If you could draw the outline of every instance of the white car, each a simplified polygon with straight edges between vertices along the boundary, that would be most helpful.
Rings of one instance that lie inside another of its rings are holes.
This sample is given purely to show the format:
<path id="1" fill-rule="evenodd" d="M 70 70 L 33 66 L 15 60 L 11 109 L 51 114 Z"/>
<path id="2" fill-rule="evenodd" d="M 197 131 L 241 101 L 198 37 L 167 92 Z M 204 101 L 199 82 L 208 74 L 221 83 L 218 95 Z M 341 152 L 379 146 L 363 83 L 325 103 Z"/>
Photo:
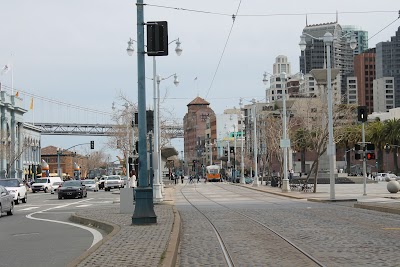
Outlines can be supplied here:
<path id="1" fill-rule="evenodd" d="M 388 182 L 392 180 L 396 180 L 397 176 L 395 174 L 391 173 L 377 173 L 376 178 L 377 181 L 386 181 Z"/>
<path id="2" fill-rule="evenodd" d="M 86 188 L 88 191 L 91 190 L 95 192 L 99 191 L 99 187 L 98 182 L 93 179 L 86 179 L 81 181 L 86 187 Z"/>
<path id="3" fill-rule="evenodd" d="M 56 181 L 52 183 L 51 186 L 51 194 L 53 194 L 57 193 L 59 187 L 61 187 L 62 183 L 61 181 Z"/>
<path id="4" fill-rule="evenodd" d="M 21 179 L 17 178 L 9 178 L 7 179 L 0 179 L 0 185 L 4 186 L 9 193 L 13 196 L 14 203 L 17 205 L 18 204 L 19 204 L 21 200 L 23 204 L 27 202 L 27 192 L 26 188 Z"/>

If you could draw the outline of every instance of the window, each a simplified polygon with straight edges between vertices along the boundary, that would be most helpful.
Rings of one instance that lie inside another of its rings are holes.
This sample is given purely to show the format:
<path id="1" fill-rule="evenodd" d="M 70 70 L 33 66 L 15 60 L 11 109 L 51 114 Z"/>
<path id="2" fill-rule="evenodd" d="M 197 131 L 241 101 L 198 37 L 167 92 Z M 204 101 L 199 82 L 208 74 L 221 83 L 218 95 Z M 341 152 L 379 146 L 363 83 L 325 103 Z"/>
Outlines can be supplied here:
<path id="1" fill-rule="evenodd" d="M 281 84 L 276 84 L 276 88 L 281 88 Z"/>
<path id="2" fill-rule="evenodd" d="M 349 80 L 349 82 L 348 80 L 349 84 L 353 84 L 356 83 L 356 80 Z"/>
<path id="3" fill-rule="evenodd" d="M 388 84 L 384 87 L 389 88 L 393 88 L 393 85 L 389 84 Z"/>
<path id="4" fill-rule="evenodd" d="M 314 86 L 314 82 L 309 82 L 309 86 Z"/>
<path id="5" fill-rule="evenodd" d="M 385 83 L 389 83 L 392 84 L 393 82 L 393 80 L 385 80 Z"/>

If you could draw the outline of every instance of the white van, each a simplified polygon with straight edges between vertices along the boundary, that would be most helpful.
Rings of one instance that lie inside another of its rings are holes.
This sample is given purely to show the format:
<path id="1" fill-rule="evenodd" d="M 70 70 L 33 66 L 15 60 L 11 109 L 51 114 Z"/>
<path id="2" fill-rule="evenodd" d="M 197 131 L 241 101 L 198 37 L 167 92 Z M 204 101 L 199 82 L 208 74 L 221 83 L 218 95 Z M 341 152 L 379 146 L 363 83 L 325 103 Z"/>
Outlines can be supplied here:
<path id="1" fill-rule="evenodd" d="M 43 177 L 45 178 L 40 178 L 36 180 L 37 181 L 33 183 L 31 189 L 32 189 L 32 193 L 35 193 L 39 191 L 43 191 L 46 193 L 51 191 L 53 183 L 56 182 L 62 182 L 62 181 L 61 177 Z"/>

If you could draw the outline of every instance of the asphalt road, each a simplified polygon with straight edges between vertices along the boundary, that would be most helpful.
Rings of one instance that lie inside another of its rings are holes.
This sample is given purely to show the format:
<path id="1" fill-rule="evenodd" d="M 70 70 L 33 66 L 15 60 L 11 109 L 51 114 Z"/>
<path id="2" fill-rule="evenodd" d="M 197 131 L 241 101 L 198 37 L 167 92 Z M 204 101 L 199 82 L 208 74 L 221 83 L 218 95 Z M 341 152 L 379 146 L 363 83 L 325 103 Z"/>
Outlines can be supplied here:
<path id="1" fill-rule="evenodd" d="M 49 193 L 42 193 L 28 194 L 28 203 L 16 205 L 14 211 L 14 215 L 10 216 L 3 215 L 0 219 L 0 266 L 64 266 L 88 249 L 96 242 L 102 238 L 103 233 L 91 228 L 71 223 L 69 220 L 70 215 L 80 210 L 100 206 L 112 206 L 113 201 L 119 199 L 119 195 L 112 194 L 109 192 L 99 191 L 101 192 L 88 192 L 88 197 L 83 199 L 68 199 L 58 200 L 57 195 L 53 195 Z"/>

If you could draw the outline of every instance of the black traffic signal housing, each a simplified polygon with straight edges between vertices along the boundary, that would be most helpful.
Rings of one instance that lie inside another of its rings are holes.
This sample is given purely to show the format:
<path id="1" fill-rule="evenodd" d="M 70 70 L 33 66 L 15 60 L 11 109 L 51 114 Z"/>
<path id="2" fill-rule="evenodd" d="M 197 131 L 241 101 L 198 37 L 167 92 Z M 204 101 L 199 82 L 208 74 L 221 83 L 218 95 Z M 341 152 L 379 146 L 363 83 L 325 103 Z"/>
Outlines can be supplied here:
<path id="1" fill-rule="evenodd" d="M 147 27 L 147 55 L 150 56 L 167 56 L 168 54 L 168 28 L 167 21 L 151 21 L 146 23 Z"/>
<path id="2" fill-rule="evenodd" d="M 228 150 L 226 149 L 224 149 L 224 156 L 226 156 L 227 158 L 228 154 Z"/>
<path id="3" fill-rule="evenodd" d="M 369 151 L 375 151 L 375 145 L 373 144 L 366 144 L 366 150 Z"/>
<path id="4" fill-rule="evenodd" d="M 362 153 L 360 153 L 356 152 L 355 155 L 355 160 L 361 160 L 362 158 Z"/>
<path id="5" fill-rule="evenodd" d="M 366 106 L 358 106 L 357 111 L 357 115 L 358 113 L 357 117 L 359 122 L 366 122 L 368 117 L 368 111 Z"/>
<path id="6" fill-rule="evenodd" d="M 93 149 L 94 149 L 94 141 L 90 141 L 90 148 Z"/>
<path id="7" fill-rule="evenodd" d="M 367 154 L 366 152 L 366 159 L 369 160 L 375 160 L 376 159 L 375 155 L 376 154 L 372 152 L 368 152 Z"/>
<path id="8" fill-rule="evenodd" d="M 149 131 L 154 131 L 154 111 L 152 110 L 146 110 L 146 119 L 147 129 L 147 133 L 151 132 Z"/>
<path id="9" fill-rule="evenodd" d="M 230 153 L 233 153 L 233 155 L 235 151 L 234 147 L 230 147 Z"/>

